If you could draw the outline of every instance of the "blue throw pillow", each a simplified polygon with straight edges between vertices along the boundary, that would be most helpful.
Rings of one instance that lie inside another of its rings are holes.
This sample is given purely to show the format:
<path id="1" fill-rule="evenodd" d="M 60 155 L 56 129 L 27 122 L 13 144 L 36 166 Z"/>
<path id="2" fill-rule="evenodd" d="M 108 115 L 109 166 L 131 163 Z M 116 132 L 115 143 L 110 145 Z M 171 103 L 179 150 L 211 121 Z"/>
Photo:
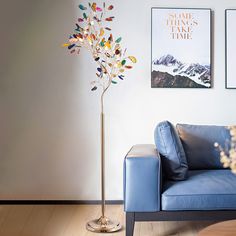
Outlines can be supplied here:
<path id="1" fill-rule="evenodd" d="M 173 180 L 184 180 L 187 178 L 188 166 L 184 150 L 180 139 L 173 125 L 168 121 L 164 121 L 160 123 L 159 123 L 156 128 L 154 134 L 155 142 L 158 152 L 161 154 L 163 167 L 165 175 L 168 179 Z"/>
<path id="2" fill-rule="evenodd" d="M 227 143 L 230 139 L 230 133 L 226 126 L 204 125 L 177 124 L 176 128 L 184 149 L 190 170 L 209 169 L 223 169 L 223 165 L 220 161 L 219 151 L 215 148 L 214 143 L 216 142 L 224 148 Z"/>

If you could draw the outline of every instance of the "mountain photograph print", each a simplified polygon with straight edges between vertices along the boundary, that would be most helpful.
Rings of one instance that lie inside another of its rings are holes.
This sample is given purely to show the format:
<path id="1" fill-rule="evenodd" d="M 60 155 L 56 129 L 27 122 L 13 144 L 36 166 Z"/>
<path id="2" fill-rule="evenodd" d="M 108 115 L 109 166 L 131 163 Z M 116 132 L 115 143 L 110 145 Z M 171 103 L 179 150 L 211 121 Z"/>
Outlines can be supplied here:
<path id="1" fill-rule="evenodd" d="M 211 9 L 192 9 L 156 8 L 152 8 L 152 61 L 151 84 L 151 88 L 211 88 L 212 84 L 211 67 Z"/>

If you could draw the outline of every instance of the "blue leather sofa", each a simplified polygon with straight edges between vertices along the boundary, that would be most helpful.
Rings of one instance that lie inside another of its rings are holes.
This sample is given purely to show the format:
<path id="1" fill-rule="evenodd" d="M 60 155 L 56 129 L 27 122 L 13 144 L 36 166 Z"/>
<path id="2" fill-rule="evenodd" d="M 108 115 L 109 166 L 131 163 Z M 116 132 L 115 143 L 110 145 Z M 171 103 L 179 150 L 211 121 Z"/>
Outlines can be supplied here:
<path id="1" fill-rule="evenodd" d="M 225 146 L 230 138 L 229 130 L 223 126 L 209 126 L 178 124 L 174 127 L 170 122 L 165 121 L 158 124 L 155 130 L 155 145 L 136 145 L 132 147 L 125 158 L 124 165 L 124 206 L 126 213 L 126 236 L 133 236 L 134 226 L 136 221 L 155 221 L 188 220 L 223 220 L 236 218 L 236 176 L 228 169 L 224 169 L 220 161 L 219 153 L 214 146 L 214 142 L 218 142 L 221 146 Z"/>

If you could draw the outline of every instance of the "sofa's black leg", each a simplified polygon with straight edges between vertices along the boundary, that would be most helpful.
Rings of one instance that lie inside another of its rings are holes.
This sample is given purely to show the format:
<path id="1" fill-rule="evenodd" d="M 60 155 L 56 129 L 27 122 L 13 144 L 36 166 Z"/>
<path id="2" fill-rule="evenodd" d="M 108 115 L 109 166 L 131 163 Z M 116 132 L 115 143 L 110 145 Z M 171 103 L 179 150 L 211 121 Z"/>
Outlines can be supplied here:
<path id="1" fill-rule="evenodd" d="M 126 212 L 126 236 L 133 236 L 134 230 L 135 221 L 135 217 L 134 212 Z"/>

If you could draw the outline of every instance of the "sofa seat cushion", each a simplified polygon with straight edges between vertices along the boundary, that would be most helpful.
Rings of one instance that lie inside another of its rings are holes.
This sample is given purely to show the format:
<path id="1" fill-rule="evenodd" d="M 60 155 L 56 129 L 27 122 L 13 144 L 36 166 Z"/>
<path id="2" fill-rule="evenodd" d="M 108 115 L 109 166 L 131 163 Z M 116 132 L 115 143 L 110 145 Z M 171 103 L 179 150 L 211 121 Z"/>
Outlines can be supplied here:
<path id="1" fill-rule="evenodd" d="M 188 180 L 182 181 L 166 181 L 163 183 L 162 204 L 162 210 L 170 211 L 187 210 L 231 210 L 236 209 L 236 176 L 229 170 L 194 170 L 188 172 Z"/>

